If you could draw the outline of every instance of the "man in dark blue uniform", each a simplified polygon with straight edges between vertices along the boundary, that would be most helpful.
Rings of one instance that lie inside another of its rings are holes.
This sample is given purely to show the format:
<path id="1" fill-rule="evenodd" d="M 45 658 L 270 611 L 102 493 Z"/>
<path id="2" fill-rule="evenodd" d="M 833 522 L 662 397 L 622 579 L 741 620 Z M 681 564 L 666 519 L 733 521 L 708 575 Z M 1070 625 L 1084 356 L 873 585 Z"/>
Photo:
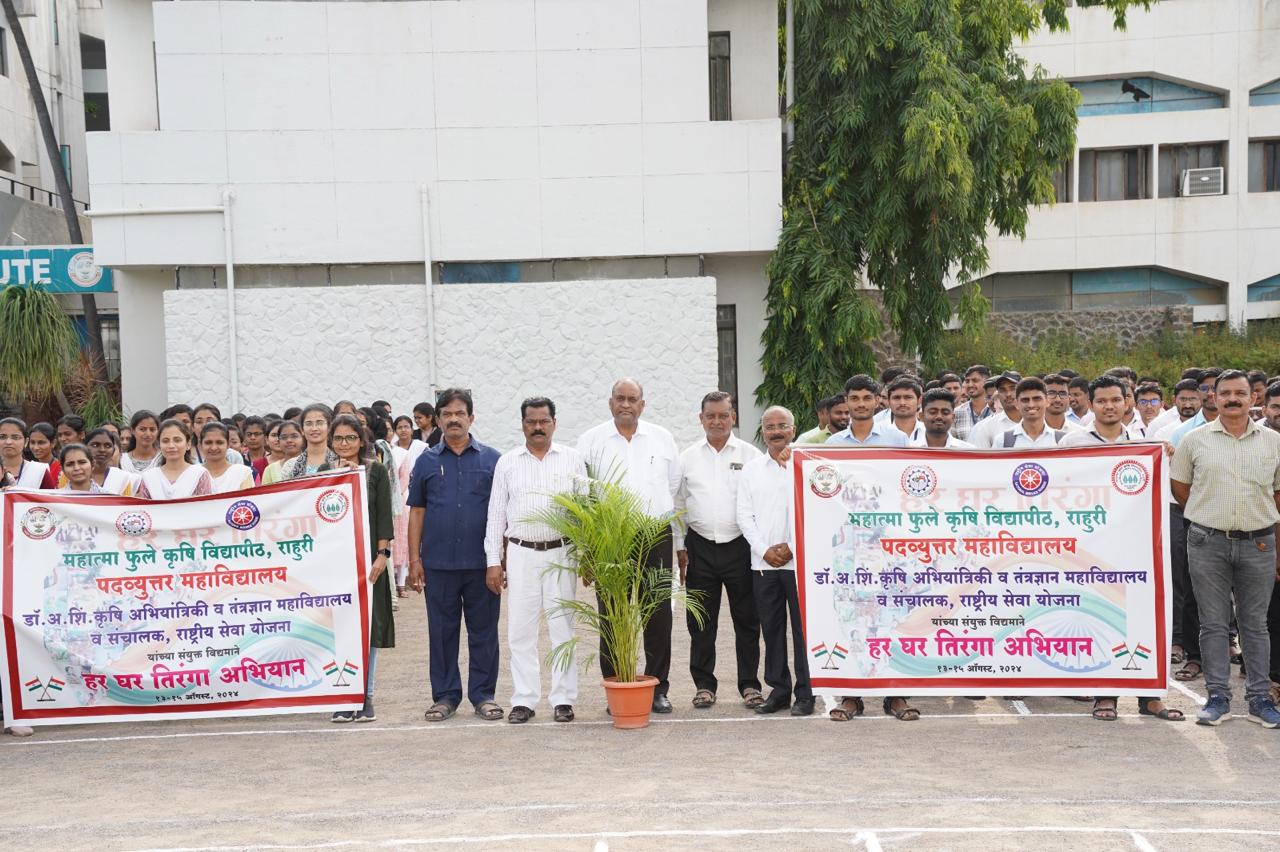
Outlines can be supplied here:
<path id="1" fill-rule="evenodd" d="M 500 453 L 469 436 L 474 417 L 470 392 L 452 387 L 439 393 L 435 417 L 444 440 L 421 454 L 412 470 L 408 498 L 410 513 L 408 529 L 410 561 L 408 586 L 425 594 L 429 628 L 430 675 L 433 705 L 425 713 L 426 721 L 443 721 L 454 714 L 463 697 L 458 659 L 461 623 L 465 617 L 469 648 L 468 697 L 479 717 L 488 720 L 502 720 L 505 712 L 494 700 L 499 666 L 498 629 L 500 598 L 486 586 L 485 528 L 493 474 Z"/>

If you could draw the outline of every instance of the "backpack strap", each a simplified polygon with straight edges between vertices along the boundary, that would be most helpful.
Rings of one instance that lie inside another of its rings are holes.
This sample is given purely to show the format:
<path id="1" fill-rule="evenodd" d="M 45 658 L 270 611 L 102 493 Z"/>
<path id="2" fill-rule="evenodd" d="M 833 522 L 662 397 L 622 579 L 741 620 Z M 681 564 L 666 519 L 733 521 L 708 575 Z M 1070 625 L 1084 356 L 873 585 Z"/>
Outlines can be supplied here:
<path id="1" fill-rule="evenodd" d="M 1008 430 L 1003 433 L 1003 439 L 1002 444 L 1005 449 L 1013 448 L 1016 442 L 1016 433 L 1012 430 Z"/>

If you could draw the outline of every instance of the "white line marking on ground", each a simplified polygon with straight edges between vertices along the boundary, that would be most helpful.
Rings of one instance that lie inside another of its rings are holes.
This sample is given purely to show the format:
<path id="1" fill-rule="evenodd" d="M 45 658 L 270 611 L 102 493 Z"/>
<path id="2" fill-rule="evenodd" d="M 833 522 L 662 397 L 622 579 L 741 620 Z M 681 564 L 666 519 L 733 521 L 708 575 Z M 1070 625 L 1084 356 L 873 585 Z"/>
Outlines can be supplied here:
<path id="1" fill-rule="evenodd" d="M 197 847 L 157 847 L 136 852 L 255 852 L 259 850 L 313 849 L 345 848 L 358 845 L 391 848 L 399 846 L 511 843 L 525 841 L 612 839 L 768 836 L 809 834 L 819 835 L 877 835 L 912 833 L 939 835 L 952 834 L 1116 834 L 1134 837 L 1138 831 L 1155 834 L 1255 837 L 1280 837 L 1280 830 L 1220 828 L 1145 828 L 1071 826 L 944 827 L 882 827 L 870 828 L 772 827 L 717 829 L 686 829 L 615 831 L 587 833 L 571 832 L 519 833 L 488 835 L 458 835 L 430 838 L 399 838 L 377 841 L 362 838 L 309 844 L 271 844 Z"/>
<path id="2" fill-rule="evenodd" d="M 1141 834 L 1136 831 L 1131 831 L 1130 834 L 1134 845 L 1138 852 L 1157 852 L 1156 848 Z"/>
<path id="3" fill-rule="evenodd" d="M 258 729 L 158 734 L 143 734 L 52 739 L 31 738 L 11 743 L 11 747 L 36 747 L 68 744 L 247 736 L 329 735 L 350 736 L 481 728 L 493 731 L 514 731 L 531 728 L 548 728 L 566 731 L 573 727 L 596 726 L 612 726 L 610 720 L 596 721 L 576 721 L 570 724 L 550 722 L 532 722 L 517 726 L 489 722 L 435 723 L 421 725 L 341 726 L 289 729 Z M 798 723 L 827 721 L 825 717 L 815 715 L 801 718 L 772 716 L 672 719 L 654 719 L 652 726 L 676 724 L 775 723 Z M 1001 718 L 1064 719 L 1090 720 L 1089 714 L 1080 712 L 1036 713 L 1027 716 L 1005 713 L 961 713 L 957 714 L 923 713 L 920 720 Z M 891 716 L 863 716 L 847 724 L 860 725 L 870 722 L 896 722 Z M 1121 714 L 1120 718 L 1140 718 L 1139 714 Z"/>
<path id="4" fill-rule="evenodd" d="M 1012 700 L 1010 703 L 1015 711 L 1022 716 L 1028 716 L 1032 715 L 1032 712 L 1022 700 Z"/>
<path id="5" fill-rule="evenodd" d="M 866 832 L 864 839 L 864 846 L 867 852 L 882 852 L 882 848 L 875 832 Z"/>
<path id="6" fill-rule="evenodd" d="M 1170 680 L 1169 684 L 1197 703 L 1202 706 L 1206 703 L 1207 699 L 1189 688 L 1182 683 L 1176 680 Z"/>

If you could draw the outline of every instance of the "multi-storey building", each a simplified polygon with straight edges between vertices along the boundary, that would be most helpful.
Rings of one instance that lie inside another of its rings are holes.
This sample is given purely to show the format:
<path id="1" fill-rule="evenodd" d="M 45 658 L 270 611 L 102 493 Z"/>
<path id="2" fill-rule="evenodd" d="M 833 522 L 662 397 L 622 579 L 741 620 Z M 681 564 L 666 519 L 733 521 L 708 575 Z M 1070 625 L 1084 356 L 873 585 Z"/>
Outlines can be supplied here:
<path id="1" fill-rule="evenodd" d="M 108 0 L 105 24 L 112 132 L 89 135 L 98 261 L 115 268 L 121 309 L 126 408 L 202 398 L 247 409 L 275 408 L 319 398 L 387 396 L 401 409 L 443 383 L 475 386 L 483 417 L 505 416 L 521 396 L 539 391 L 562 399 L 562 423 L 572 432 L 601 418 L 607 378 L 625 371 L 646 380 L 653 411 L 693 436 L 697 397 L 717 385 L 740 395 L 743 424 L 755 420 L 767 260 L 780 226 L 782 147 L 777 3 L 769 0 L 453 0 L 329 3 Z M 1078 150 L 1060 173 L 1057 205 L 1033 211 L 1026 241 L 994 238 L 985 288 L 997 312 L 1190 305 L 1198 322 L 1280 315 L 1280 5 L 1273 0 L 1164 0 L 1116 32 L 1105 9 L 1072 8 L 1070 33 L 1038 35 L 1021 48 L 1029 59 L 1076 84 L 1082 95 Z"/>

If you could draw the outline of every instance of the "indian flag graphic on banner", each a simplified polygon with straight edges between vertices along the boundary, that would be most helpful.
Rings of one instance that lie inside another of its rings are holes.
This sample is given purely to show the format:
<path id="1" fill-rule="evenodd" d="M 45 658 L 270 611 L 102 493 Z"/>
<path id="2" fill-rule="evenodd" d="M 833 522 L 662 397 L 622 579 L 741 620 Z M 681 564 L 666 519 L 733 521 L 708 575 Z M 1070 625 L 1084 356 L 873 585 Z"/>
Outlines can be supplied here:
<path id="1" fill-rule="evenodd" d="M 47 687 L 56 691 L 61 691 L 66 682 L 56 678 L 51 678 Z"/>
<path id="2" fill-rule="evenodd" d="M 1111 649 L 1114 657 L 1121 657 L 1127 655 L 1129 651 L 1127 642 L 1123 642 Z"/>
<path id="3" fill-rule="evenodd" d="M 338 672 L 338 667 L 335 661 L 331 661 L 324 664 L 323 670 L 326 676 L 330 676 Z"/>
<path id="4" fill-rule="evenodd" d="M 811 648 L 811 651 L 816 658 L 821 657 L 829 653 L 825 642 L 817 644 Z"/>
<path id="5" fill-rule="evenodd" d="M 348 675 L 354 675 L 358 672 L 358 667 L 354 665 L 351 661 L 347 660 L 344 665 L 343 668 L 344 673 Z"/>
<path id="6" fill-rule="evenodd" d="M 832 654 L 842 660 L 846 658 L 848 651 L 848 649 L 838 643 L 837 643 L 832 650 Z"/>
<path id="7" fill-rule="evenodd" d="M 23 684 L 28 691 L 33 692 L 42 688 L 42 683 L 39 678 L 35 678 L 29 681 L 28 681 Z"/>
<path id="8" fill-rule="evenodd" d="M 1136 645 L 1134 653 L 1137 657 L 1148 660 L 1151 649 L 1140 643 Z"/>

